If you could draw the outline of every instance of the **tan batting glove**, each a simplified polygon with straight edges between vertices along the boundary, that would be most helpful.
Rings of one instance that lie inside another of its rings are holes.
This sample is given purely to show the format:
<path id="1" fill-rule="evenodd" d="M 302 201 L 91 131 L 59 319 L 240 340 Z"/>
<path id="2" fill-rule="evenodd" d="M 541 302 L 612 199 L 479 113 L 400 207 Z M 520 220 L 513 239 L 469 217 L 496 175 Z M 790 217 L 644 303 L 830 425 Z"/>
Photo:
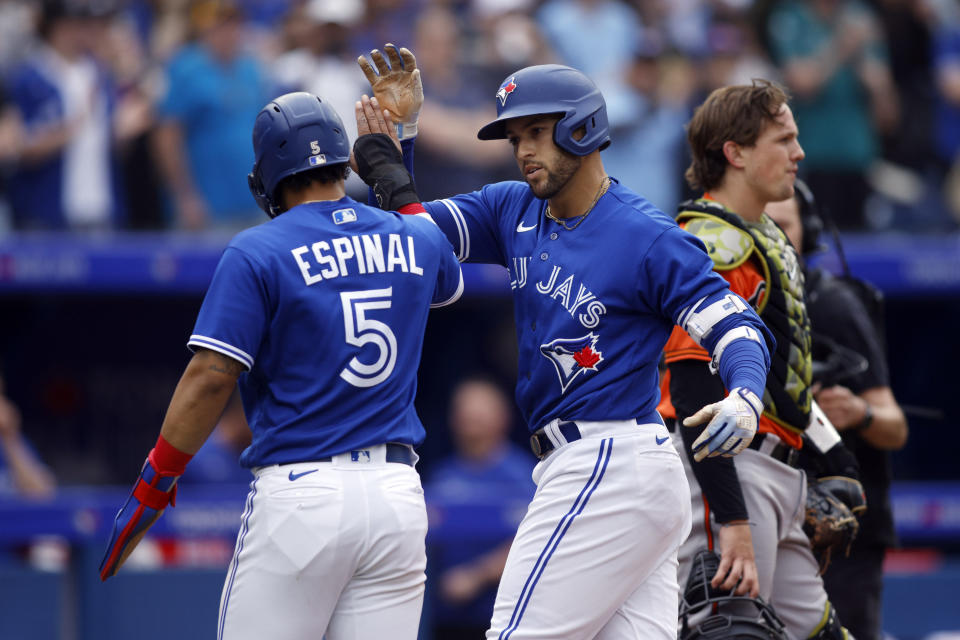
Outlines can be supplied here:
<path id="1" fill-rule="evenodd" d="M 415 56 L 407 48 L 400 48 L 388 43 L 384 47 L 389 62 L 379 50 L 373 49 L 369 55 L 377 69 L 363 56 L 358 57 L 358 63 L 365 75 L 381 107 L 388 111 L 396 126 L 398 139 L 405 140 L 416 136 L 419 113 L 424 100 L 423 89 L 419 70 L 416 65 Z"/>

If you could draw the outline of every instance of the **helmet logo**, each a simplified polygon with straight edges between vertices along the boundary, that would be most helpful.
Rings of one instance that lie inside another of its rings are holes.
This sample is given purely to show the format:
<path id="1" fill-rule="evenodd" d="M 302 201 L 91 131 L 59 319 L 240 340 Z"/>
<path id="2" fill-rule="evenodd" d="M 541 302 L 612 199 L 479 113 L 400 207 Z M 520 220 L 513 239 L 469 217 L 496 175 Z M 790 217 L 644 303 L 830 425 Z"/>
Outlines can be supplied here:
<path id="1" fill-rule="evenodd" d="M 501 106 L 505 106 L 505 102 L 509 96 L 517 87 L 515 80 L 515 76 L 513 76 L 498 89 L 496 96 L 500 102 Z"/>
<path id="2" fill-rule="evenodd" d="M 312 166 L 317 166 L 322 165 L 326 163 L 326 159 L 324 153 L 319 155 L 311 156 L 309 158 L 309 164 Z"/>

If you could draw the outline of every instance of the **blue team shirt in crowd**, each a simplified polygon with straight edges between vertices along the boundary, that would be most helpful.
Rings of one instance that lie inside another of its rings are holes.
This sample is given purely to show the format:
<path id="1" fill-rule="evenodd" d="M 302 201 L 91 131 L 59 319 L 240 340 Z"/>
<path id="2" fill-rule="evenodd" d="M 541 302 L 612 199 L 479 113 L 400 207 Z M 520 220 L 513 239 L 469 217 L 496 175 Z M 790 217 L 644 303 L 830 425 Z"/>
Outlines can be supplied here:
<path id="1" fill-rule="evenodd" d="M 449 239 L 461 261 L 501 264 L 510 272 L 519 349 L 517 402 L 531 432 L 553 419 L 616 420 L 651 416 L 659 402 L 658 365 L 663 347 L 682 309 L 727 290 L 727 282 L 713 271 L 713 264 L 700 241 L 635 193 L 613 180 L 607 192 L 577 226 L 570 231 L 544 216 L 546 202 L 535 197 L 525 182 L 505 182 L 489 185 L 478 191 L 424 204 Z M 710 350 L 731 322 L 760 325 L 754 314 L 740 314 L 743 318 L 726 321 L 704 345 Z"/>
<path id="2" fill-rule="evenodd" d="M 167 70 L 167 92 L 156 108 L 161 120 L 174 120 L 182 126 L 185 147 L 191 175 L 207 204 L 213 222 L 230 223 L 257 211 L 247 189 L 246 176 L 254 161 L 253 149 L 250 143 L 250 129 L 263 105 L 274 97 L 270 83 L 259 62 L 250 55 L 242 54 L 229 61 L 218 61 L 201 45 L 187 45 L 175 55 Z"/>
<path id="3" fill-rule="evenodd" d="M 303 204 L 237 235 L 225 250 L 202 305 L 189 345 L 219 351 L 239 361 L 249 370 L 239 378 L 240 392 L 254 439 L 239 459 L 244 467 L 313 460 L 385 442 L 418 445 L 426 434 L 413 406 L 417 371 L 429 307 L 453 303 L 460 295 L 463 284 L 458 263 L 446 238 L 426 216 L 408 216 L 377 210 L 346 197 L 340 200 Z"/>

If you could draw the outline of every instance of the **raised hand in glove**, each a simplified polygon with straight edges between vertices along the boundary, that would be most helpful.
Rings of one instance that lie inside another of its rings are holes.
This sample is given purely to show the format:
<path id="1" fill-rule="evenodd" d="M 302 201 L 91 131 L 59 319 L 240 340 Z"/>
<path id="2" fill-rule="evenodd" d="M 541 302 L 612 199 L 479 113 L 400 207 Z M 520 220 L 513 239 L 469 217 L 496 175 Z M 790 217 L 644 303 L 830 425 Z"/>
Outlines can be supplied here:
<path id="1" fill-rule="evenodd" d="M 840 476 L 831 476 L 812 481 L 808 484 L 805 517 L 803 528 L 810 541 L 811 547 L 820 567 L 819 572 L 822 576 L 829 567 L 833 551 L 838 548 L 847 556 L 854 540 L 859 531 L 859 524 L 855 515 L 866 511 L 866 502 L 862 487 L 857 480 Z"/>
<path id="2" fill-rule="evenodd" d="M 397 134 L 400 140 L 405 140 L 416 136 L 419 113 L 424 100 L 422 84 L 415 57 L 407 48 L 399 48 L 389 43 L 384 46 L 387 58 L 379 50 L 373 49 L 369 55 L 377 69 L 363 56 L 358 57 L 358 63 L 365 75 L 381 107 L 387 110 L 396 126 Z"/>
<path id="3" fill-rule="evenodd" d="M 749 445 L 757 431 L 760 416 L 763 410 L 762 400 L 754 393 L 743 387 L 733 388 L 724 400 L 705 406 L 696 413 L 683 421 L 684 426 L 694 427 L 710 420 L 703 432 L 694 442 L 691 447 L 695 460 L 699 462 L 705 458 L 718 456 L 731 457 L 739 453 Z"/>

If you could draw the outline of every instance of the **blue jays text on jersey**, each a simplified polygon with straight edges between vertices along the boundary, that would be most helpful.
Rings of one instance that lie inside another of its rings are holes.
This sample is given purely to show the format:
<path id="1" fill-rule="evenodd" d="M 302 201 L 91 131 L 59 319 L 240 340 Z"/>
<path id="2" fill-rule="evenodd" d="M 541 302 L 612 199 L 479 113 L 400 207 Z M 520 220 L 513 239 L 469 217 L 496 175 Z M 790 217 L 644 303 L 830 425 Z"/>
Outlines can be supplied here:
<path id="1" fill-rule="evenodd" d="M 531 432 L 553 419 L 597 421 L 627 419 L 648 415 L 658 405 L 658 364 L 662 348 L 681 314 L 729 294 L 726 282 L 716 274 L 702 244 L 647 201 L 615 181 L 577 228 L 567 229 L 544 217 L 545 201 L 536 198 L 524 182 L 505 182 L 485 186 L 479 191 L 423 204 L 450 240 L 460 260 L 501 264 L 509 269 L 519 349 L 517 400 Z M 754 313 L 729 315 L 717 324 L 717 332 L 703 343 L 710 350 L 727 330 L 739 325 L 760 326 Z"/>
<path id="2" fill-rule="evenodd" d="M 241 465 L 248 467 L 314 460 L 384 442 L 419 445 L 425 433 L 412 405 L 428 307 L 453 303 L 463 288 L 459 265 L 445 236 L 426 216 L 407 216 L 381 211 L 345 198 L 338 201 L 304 203 L 265 223 L 238 234 L 224 252 L 203 303 L 188 346 L 216 350 L 241 362 L 248 370 L 238 382 L 254 440 L 241 457 Z"/>

